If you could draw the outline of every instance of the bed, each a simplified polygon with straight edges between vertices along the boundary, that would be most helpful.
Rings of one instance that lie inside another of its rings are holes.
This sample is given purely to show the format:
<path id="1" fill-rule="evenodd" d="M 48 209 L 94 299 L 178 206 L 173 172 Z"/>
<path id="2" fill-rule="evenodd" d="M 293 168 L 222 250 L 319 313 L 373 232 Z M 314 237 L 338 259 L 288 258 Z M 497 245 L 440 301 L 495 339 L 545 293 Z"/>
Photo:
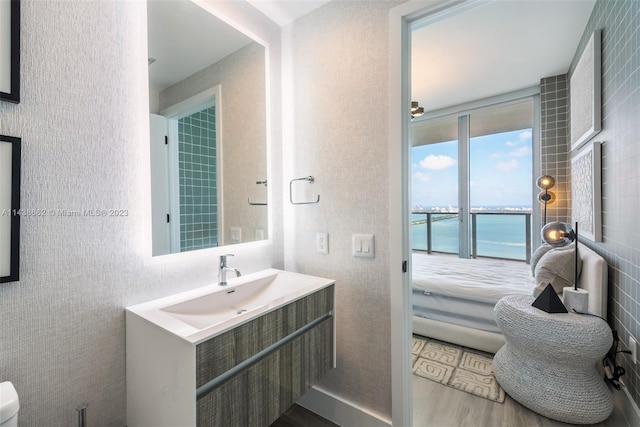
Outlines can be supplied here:
<path id="1" fill-rule="evenodd" d="M 494 354 L 504 343 L 504 339 L 495 322 L 493 315 L 493 307 L 502 296 L 520 294 L 532 295 L 536 282 L 532 274 L 530 265 L 526 263 L 491 259 L 461 259 L 454 256 L 436 255 L 414 252 L 412 259 L 413 282 L 412 291 L 413 321 L 413 333 L 489 352 Z M 606 318 L 607 290 L 607 265 L 603 258 L 584 245 L 579 244 L 579 253 L 582 263 L 582 271 L 579 278 L 579 287 L 589 291 L 589 312 Z"/>

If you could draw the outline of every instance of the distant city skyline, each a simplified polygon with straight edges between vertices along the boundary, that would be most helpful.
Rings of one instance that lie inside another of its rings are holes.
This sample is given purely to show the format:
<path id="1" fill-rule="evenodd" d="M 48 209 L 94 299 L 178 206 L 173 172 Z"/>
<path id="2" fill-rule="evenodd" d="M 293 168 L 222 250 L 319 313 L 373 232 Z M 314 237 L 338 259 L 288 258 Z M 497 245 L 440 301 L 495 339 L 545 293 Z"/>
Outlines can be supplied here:
<path id="1" fill-rule="evenodd" d="M 532 135 L 531 128 L 496 134 L 470 138 L 470 202 L 472 207 L 495 206 L 518 208 L 531 208 L 533 199 L 532 190 Z M 456 140 L 440 143 L 413 147 L 411 152 L 412 206 L 435 207 L 458 207 L 458 145 Z"/>
<path id="2" fill-rule="evenodd" d="M 532 206 L 509 206 L 491 205 L 486 206 L 471 206 L 472 210 L 493 210 L 516 211 L 531 211 Z M 445 207 L 446 206 L 432 206 L 428 205 L 426 206 L 418 204 L 412 205 L 412 210 L 416 210 L 421 209 L 438 212 L 439 211 L 446 212 L 452 210 L 457 210 L 459 207 L 450 205 Z"/>

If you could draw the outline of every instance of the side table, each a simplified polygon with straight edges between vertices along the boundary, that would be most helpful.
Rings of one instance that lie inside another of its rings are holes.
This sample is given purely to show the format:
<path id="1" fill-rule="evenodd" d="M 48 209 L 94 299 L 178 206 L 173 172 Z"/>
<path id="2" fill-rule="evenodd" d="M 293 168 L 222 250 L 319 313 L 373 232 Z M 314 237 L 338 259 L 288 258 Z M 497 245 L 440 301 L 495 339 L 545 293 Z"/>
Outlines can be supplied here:
<path id="1" fill-rule="evenodd" d="M 496 321 L 507 342 L 494 356 L 493 368 L 497 381 L 511 397 L 530 409 L 549 418 L 573 424 L 590 424 L 600 422 L 608 418 L 613 409 L 613 395 L 596 369 L 596 365 L 606 354 L 613 342 L 612 331 L 605 321 L 597 317 L 572 313 L 547 313 L 531 305 L 535 298 L 531 296 L 516 295 L 500 298 L 494 309 Z"/>

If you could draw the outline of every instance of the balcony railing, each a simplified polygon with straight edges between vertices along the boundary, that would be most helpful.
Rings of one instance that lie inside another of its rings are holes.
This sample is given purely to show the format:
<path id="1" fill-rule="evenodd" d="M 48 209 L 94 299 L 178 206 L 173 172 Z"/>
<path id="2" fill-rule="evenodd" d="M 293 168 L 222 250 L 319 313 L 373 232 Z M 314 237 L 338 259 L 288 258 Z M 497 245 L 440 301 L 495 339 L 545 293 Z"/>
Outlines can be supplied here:
<path id="1" fill-rule="evenodd" d="M 470 250 L 472 258 L 483 257 L 516 260 L 530 262 L 531 246 L 531 211 L 503 211 L 483 210 L 471 212 L 471 221 Z M 459 253 L 458 212 L 423 211 L 412 211 L 413 250 L 454 254 Z"/>

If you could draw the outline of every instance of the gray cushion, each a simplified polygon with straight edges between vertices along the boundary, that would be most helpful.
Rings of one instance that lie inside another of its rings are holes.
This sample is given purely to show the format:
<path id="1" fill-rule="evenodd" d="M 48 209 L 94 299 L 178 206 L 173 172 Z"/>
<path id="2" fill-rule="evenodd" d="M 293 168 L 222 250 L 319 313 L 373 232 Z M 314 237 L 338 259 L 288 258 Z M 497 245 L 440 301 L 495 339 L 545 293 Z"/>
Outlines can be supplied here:
<path id="1" fill-rule="evenodd" d="M 557 293 L 561 293 L 564 287 L 573 286 L 574 282 L 574 244 L 563 248 L 554 248 L 548 251 L 539 259 L 535 268 L 535 277 L 536 281 L 539 285 L 534 292 L 534 296 L 539 294 L 549 282 Z M 581 271 L 582 263 L 580 257 L 578 260 L 578 278 Z"/>
<path id="2" fill-rule="evenodd" d="M 537 264 L 542 257 L 549 251 L 553 249 L 553 246 L 552 246 L 548 244 L 544 243 L 536 249 L 532 255 L 530 261 L 532 276 L 535 276 L 535 269 Z"/>

